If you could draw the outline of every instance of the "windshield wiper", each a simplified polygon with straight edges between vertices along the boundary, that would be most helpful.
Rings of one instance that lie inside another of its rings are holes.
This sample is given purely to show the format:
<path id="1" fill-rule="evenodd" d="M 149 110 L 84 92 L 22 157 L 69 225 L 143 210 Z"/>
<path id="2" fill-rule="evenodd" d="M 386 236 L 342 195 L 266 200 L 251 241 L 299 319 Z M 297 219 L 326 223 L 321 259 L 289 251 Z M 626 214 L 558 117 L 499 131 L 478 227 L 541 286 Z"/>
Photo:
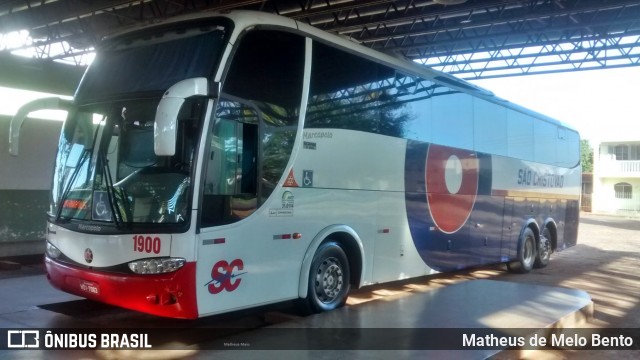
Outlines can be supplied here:
<path id="1" fill-rule="evenodd" d="M 119 228 L 127 222 L 123 217 L 122 212 L 121 214 L 122 209 L 120 204 L 115 193 L 115 189 L 111 175 L 109 164 L 107 159 L 103 151 L 99 151 L 99 156 L 103 166 L 103 174 L 106 185 L 106 189 L 111 211 L 113 215 L 114 224 Z"/>

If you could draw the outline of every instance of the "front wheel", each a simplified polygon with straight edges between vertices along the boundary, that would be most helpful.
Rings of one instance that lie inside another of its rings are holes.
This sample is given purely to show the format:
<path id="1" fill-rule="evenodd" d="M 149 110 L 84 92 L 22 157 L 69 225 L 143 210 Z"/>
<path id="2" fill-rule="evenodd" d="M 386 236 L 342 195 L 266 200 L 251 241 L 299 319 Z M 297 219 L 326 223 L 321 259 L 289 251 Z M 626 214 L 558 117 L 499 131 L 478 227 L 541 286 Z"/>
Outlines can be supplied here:
<path id="1" fill-rule="evenodd" d="M 350 288 L 350 272 L 348 259 L 342 247 L 337 242 L 328 242 L 321 245 L 316 252 L 312 261 L 309 276 L 307 302 L 309 310 L 316 313 L 335 309 L 343 306 L 346 302 Z"/>
<path id="2" fill-rule="evenodd" d="M 528 273 L 533 267 L 536 256 L 536 238 L 533 230 L 527 227 L 523 232 L 518 243 L 518 247 L 517 260 L 506 264 L 509 271 L 517 273 Z"/>

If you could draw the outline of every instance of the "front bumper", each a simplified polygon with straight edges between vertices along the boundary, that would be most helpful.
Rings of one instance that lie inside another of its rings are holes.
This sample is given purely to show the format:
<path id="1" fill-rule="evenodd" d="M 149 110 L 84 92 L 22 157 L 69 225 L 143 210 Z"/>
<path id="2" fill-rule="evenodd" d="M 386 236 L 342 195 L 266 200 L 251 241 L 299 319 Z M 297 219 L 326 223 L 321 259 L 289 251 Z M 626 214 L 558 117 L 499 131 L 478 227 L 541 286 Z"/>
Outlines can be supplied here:
<path id="1" fill-rule="evenodd" d="M 196 262 L 188 262 L 181 268 L 175 272 L 151 275 L 126 274 L 103 272 L 74 266 L 57 261 L 45 256 L 45 263 L 48 279 L 53 286 L 63 291 L 89 299 L 125 308 L 155 315 L 174 318 L 194 319 L 198 317 L 195 283 Z"/>

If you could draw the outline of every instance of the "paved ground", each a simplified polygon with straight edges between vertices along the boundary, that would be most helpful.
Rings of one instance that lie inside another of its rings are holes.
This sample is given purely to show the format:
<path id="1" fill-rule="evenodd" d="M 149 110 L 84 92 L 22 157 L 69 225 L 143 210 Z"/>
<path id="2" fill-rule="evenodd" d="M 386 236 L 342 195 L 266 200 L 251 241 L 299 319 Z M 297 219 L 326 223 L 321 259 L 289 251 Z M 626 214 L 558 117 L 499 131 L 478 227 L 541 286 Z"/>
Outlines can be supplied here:
<path id="1" fill-rule="evenodd" d="M 628 328 L 640 328 L 640 220 L 582 214 L 579 232 L 578 245 L 555 255 L 547 268 L 539 270 L 525 276 L 505 273 L 499 276 L 504 280 L 575 288 L 587 291 L 595 304 L 594 319 L 584 326 L 589 327 Z M 636 351 L 548 351 L 535 353 L 533 358 L 542 358 L 559 359 L 563 358 L 578 359 L 638 359 L 640 354 Z"/>
<path id="2" fill-rule="evenodd" d="M 625 218 L 582 213 L 578 237 L 578 245 L 552 255 L 551 262 L 547 268 L 535 270 L 528 274 L 511 274 L 503 267 L 490 267 L 441 275 L 412 282 L 389 285 L 382 285 L 374 289 L 364 289 L 352 295 L 349 300 L 350 304 L 382 298 L 392 299 L 399 296 L 406 296 L 415 291 L 427 291 L 436 287 L 480 278 L 496 280 L 582 289 L 589 293 L 595 305 L 593 319 L 580 326 L 588 328 L 640 328 L 640 219 Z M 564 359 L 640 359 L 639 351 L 572 351 L 547 349 L 543 351 L 502 353 L 499 358 Z"/>
<path id="3" fill-rule="evenodd" d="M 582 289 L 590 294 L 595 305 L 594 318 L 580 327 L 595 328 L 640 328 L 640 219 L 623 218 L 582 213 L 580 223 L 578 245 L 552 255 L 551 262 L 547 268 L 535 270 L 528 274 L 511 274 L 501 267 L 491 267 L 442 275 L 424 281 L 384 287 L 372 291 L 366 290 L 359 294 L 354 294 L 350 299 L 351 303 L 388 296 L 402 296 L 401 292 L 424 291 L 439 286 L 480 278 Z M 499 358 L 566 359 L 639 359 L 640 355 L 639 351 L 571 351 L 548 349 L 543 351 L 502 353 Z"/>
<path id="4" fill-rule="evenodd" d="M 349 300 L 351 305 L 380 298 L 391 301 L 396 298 L 452 284 L 481 278 L 494 280 L 575 288 L 588 291 L 595 304 L 594 318 L 581 326 L 597 328 L 640 328 L 640 220 L 582 214 L 578 245 L 553 255 L 549 267 L 523 275 L 510 274 L 502 267 L 496 266 L 445 274 L 367 288 L 352 293 Z M 55 292 L 47 285 L 39 265 L 29 265 L 20 270 L 0 270 L 0 318 L 5 314 L 27 326 L 37 326 L 28 322 L 35 317 L 28 315 L 38 313 L 40 318 L 44 315 L 51 326 L 62 320 L 84 321 L 88 318 L 95 325 L 115 320 L 141 324 L 163 324 L 161 319 L 151 319 L 141 314 L 110 308 L 80 309 L 64 316 L 33 305 L 78 299 L 66 294 Z M 639 351 L 571 351 L 552 349 L 534 351 L 501 353 L 498 358 L 567 359 L 598 359 L 621 358 L 635 359 L 640 358 Z M 251 314 L 251 319 L 256 319 L 257 327 L 297 316 L 293 310 L 284 309 L 268 310 L 263 314 Z M 30 297 L 19 301 L 10 301 L 19 294 L 8 292 L 7 286 L 24 286 L 31 282 L 35 288 Z M 102 352 L 97 354 L 99 358 L 122 358 L 123 353 Z M 46 290 L 46 299 L 38 298 L 39 289 Z M 142 358 L 168 358 L 162 356 L 158 357 L 146 355 Z M 247 321 L 240 319 L 231 319 L 231 321 Z"/>

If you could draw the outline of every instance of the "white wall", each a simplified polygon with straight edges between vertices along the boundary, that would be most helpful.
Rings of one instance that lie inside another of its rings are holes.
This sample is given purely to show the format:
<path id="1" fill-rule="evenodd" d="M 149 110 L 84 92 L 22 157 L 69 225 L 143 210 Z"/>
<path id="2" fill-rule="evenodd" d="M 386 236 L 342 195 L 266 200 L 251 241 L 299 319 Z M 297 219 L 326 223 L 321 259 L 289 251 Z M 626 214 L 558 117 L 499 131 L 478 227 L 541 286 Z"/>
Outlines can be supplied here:
<path id="1" fill-rule="evenodd" d="M 19 157 L 14 157 L 8 154 L 8 146 L 10 118 L 6 116 L 0 116 L 0 170 L 2 174 L 0 178 L 0 190 L 50 190 L 52 174 L 56 150 L 61 128 L 63 122 L 35 119 L 26 119 L 23 124 L 20 138 Z"/>
<path id="2" fill-rule="evenodd" d="M 640 211 L 640 178 L 600 178 L 596 179 L 594 176 L 594 190 L 593 199 L 598 201 L 594 201 L 594 211 L 605 212 L 609 212 L 613 213 L 621 210 L 634 211 Z M 632 199 L 619 199 L 615 197 L 614 185 L 622 182 L 632 184 Z"/>

